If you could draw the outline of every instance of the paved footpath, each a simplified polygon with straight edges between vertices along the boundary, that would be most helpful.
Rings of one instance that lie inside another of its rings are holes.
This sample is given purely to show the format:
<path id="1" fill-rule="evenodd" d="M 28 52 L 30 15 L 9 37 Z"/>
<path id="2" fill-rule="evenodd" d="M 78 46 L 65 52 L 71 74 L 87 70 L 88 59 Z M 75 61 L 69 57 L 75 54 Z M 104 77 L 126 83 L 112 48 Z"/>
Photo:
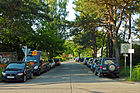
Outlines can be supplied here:
<path id="1" fill-rule="evenodd" d="M 0 83 L 0 93 L 140 93 L 140 83 L 120 81 L 108 78 L 98 78 L 98 76 L 94 76 L 92 72 L 86 66 L 75 62 L 71 60 L 72 61 L 64 62 L 63 61 L 62 65 L 55 68 L 46 73 L 45 73 L 40 76 L 38 76 L 33 79 L 31 79 L 24 83 L 20 82 L 22 83 L 15 82 L 17 83 Z"/>

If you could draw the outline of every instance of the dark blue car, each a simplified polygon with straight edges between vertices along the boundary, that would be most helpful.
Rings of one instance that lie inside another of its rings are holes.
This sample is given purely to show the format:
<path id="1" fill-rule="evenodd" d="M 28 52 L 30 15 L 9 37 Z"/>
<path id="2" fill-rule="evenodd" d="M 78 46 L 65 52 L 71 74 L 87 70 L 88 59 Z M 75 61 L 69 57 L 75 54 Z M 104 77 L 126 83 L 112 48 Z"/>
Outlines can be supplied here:
<path id="1" fill-rule="evenodd" d="M 31 65 L 27 63 L 23 62 L 11 62 L 11 64 L 10 62 L 2 73 L 2 81 L 21 81 L 25 82 L 28 78 L 32 78 L 33 76 L 33 69 Z"/>
<path id="2" fill-rule="evenodd" d="M 49 64 L 46 60 L 42 59 L 45 57 L 43 56 L 42 55 L 43 52 L 35 50 L 34 51 L 30 51 L 28 55 L 27 54 L 27 58 L 26 61 L 32 65 L 33 69 L 33 73 L 34 75 L 38 75 L 38 76 L 43 72 L 47 72 L 45 71 L 49 70 Z M 22 60 L 25 61 L 25 59 Z"/>
<path id="3" fill-rule="evenodd" d="M 104 76 L 105 75 L 114 75 L 115 77 L 119 77 L 120 68 L 118 63 L 117 59 L 113 58 L 101 58 L 98 62 L 98 64 L 96 64 L 94 74 L 99 76 L 100 77 Z"/>

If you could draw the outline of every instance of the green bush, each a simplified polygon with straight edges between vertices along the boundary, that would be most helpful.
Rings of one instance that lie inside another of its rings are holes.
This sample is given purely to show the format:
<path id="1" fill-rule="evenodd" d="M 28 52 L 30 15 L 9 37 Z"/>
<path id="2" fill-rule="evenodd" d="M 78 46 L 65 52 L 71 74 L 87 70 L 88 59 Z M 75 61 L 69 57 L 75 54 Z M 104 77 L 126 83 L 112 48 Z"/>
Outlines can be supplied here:
<path id="1" fill-rule="evenodd" d="M 132 71 L 132 80 L 135 81 L 140 81 L 140 64 L 139 64 L 135 66 Z"/>
<path id="2" fill-rule="evenodd" d="M 4 69 L 3 70 L 0 66 L 0 80 L 1 82 L 1 78 L 2 72 Z"/>
<path id="3" fill-rule="evenodd" d="M 130 72 L 130 67 L 128 66 L 126 66 L 126 72 L 124 66 L 121 66 L 120 75 L 121 76 L 125 76 L 125 77 L 129 76 Z"/>

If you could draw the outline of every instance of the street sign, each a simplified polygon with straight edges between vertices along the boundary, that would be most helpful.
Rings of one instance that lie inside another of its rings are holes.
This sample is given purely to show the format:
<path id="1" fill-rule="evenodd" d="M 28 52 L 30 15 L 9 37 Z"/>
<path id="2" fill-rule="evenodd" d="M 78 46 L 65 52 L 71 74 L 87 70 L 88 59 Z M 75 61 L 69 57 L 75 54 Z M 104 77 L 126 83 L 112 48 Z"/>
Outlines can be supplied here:
<path id="1" fill-rule="evenodd" d="M 134 53 L 134 49 L 130 49 L 129 48 L 128 53 Z"/>
<path id="2" fill-rule="evenodd" d="M 124 54 L 122 55 L 128 57 L 128 54 Z"/>
<path id="3" fill-rule="evenodd" d="M 39 51 L 34 51 L 33 50 L 32 55 L 36 56 L 38 52 Z"/>
<path id="4" fill-rule="evenodd" d="M 126 43 L 122 43 L 121 46 L 121 53 L 128 53 L 128 49 L 130 48 L 130 44 Z"/>
<path id="5" fill-rule="evenodd" d="M 27 48 L 22 48 L 22 49 L 25 55 L 26 49 Z M 31 48 L 28 48 L 27 50 L 27 54 L 30 52 Z"/>

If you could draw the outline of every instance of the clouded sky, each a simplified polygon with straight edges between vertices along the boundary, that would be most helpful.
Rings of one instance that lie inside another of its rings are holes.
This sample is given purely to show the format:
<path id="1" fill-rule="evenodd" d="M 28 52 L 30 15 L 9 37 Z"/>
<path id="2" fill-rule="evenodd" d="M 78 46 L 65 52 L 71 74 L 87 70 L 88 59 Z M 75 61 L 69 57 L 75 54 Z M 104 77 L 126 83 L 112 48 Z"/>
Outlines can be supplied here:
<path id="1" fill-rule="evenodd" d="M 75 5 L 71 3 L 75 0 L 69 0 L 69 2 L 67 6 L 67 11 L 69 11 L 68 15 L 66 19 L 70 21 L 73 21 L 75 18 L 75 12 L 73 8 L 74 6 L 75 8 Z"/>

